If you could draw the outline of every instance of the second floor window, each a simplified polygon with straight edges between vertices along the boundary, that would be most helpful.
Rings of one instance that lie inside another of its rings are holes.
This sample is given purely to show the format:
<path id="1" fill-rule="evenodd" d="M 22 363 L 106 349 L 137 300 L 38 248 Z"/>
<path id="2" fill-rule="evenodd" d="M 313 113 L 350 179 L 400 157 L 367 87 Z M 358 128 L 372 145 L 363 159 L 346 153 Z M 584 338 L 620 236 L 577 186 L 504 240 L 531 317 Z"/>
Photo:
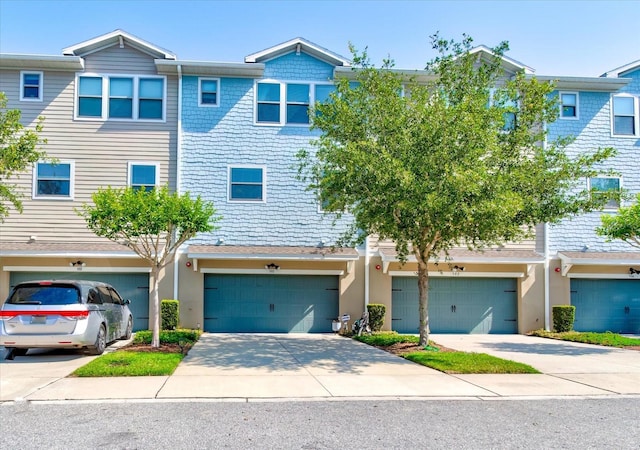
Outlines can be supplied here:
<path id="1" fill-rule="evenodd" d="M 43 97 L 42 95 L 43 83 L 43 72 L 27 72 L 23 71 L 20 75 L 20 101 L 42 101 Z"/>
<path id="2" fill-rule="evenodd" d="M 77 93 L 76 118 L 82 118 L 124 120 L 164 120 L 165 114 L 165 77 L 137 76 L 126 76 L 88 75 L 86 76 L 78 76 Z"/>
<path id="3" fill-rule="evenodd" d="M 331 92 L 335 91 L 335 85 L 326 83 L 305 83 L 297 82 L 283 83 L 274 81 L 256 82 L 256 124 L 275 125 L 309 125 L 310 121 L 309 111 L 312 104 L 316 101 L 327 101 Z"/>
<path id="4" fill-rule="evenodd" d="M 631 96 L 613 96 L 613 134 L 621 136 L 636 136 L 638 133 L 638 109 L 637 105 L 638 99 Z"/>
<path id="5" fill-rule="evenodd" d="M 560 92 L 560 118 L 565 119 L 578 119 L 578 94 L 576 93 Z"/>
<path id="6" fill-rule="evenodd" d="M 73 192 L 73 176 L 74 166 L 72 162 L 67 162 L 61 161 L 56 163 L 37 162 L 35 167 L 34 186 L 34 198 L 49 198 L 68 199 L 72 198 Z"/>
<path id="7" fill-rule="evenodd" d="M 219 79 L 205 78 L 199 78 L 199 91 L 198 96 L 199 102 L 199 106 L 219 106 Z"/>
<path id="8" fill-rule="evenodd" d="M 139 162 L 129 162 L 129 185 L 136 190 L 143 189 L 147 191 L 150 191 L 158 185 L 159 166 L 155 163 Z"/>
<path id="9" fill-rule="evenodd" d="M 608 201 L 605 205 L 605 209 L 615 209 L 619 208 L 620 204 L 621 180 L 619 177 L 595 177 L 589 179 L 589 186 L 592 191 L 592 195 L 601 195 L 598 193 L 604 193 L 610 197 Z"/>

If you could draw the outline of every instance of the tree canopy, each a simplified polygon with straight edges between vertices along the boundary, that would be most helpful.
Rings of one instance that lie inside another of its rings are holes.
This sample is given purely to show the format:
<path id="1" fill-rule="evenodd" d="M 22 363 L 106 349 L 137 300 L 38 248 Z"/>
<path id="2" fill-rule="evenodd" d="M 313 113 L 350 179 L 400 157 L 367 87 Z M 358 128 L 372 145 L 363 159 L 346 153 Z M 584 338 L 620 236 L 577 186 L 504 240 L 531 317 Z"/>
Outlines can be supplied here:
<path id="1" fill-rule="evenodd" d="M 393 62 L 387 59 L 380 68 L 373 67 L 365 53 L 353 49 L 353 76 L 338 79 L 335 91 L 327 102 L 317 104 L 312 116 L 314 129 L 321 131 L 321 136 L 313 141 L 314 151 L 300 150 L 300 175 L 323 203 L 323 209 L 338 216 L 349 212 L 353 217 L 353 224 L 343 236 L 342 244 L 358 244 L 371 234 L 395 241 L 401 262 L 414 255 L 418 265 L 421 345 L 428 343 L 428 261 L 445 257 L 450 249 L 459 246 L 477 249 L 530 236 L 537 223 L 556 222 L 567 216 L 600 207 L 607 200 L 576 187 L 578 181 L 596 175 L 595 165 L 615 153 L 612 148 L 598 149 L 571 160 L 564 151 L 568 138 L 546 143 L 546 125 L 556 119 L 558 110 L 552 84 L 525 77 L 522 72 L 508 78 L 502 67 L 502 57 L 509 45 L 502 43 L 488 52 L 473 52 L 468 35 L 460 42 L 446 40 L 432 36 L 432 45 L 439 55 L 427 64 L 427 75 L 419 78 L 393 68 Z"/>
<path id="2" fill-rule="evenodd" d="M 633 247 L 640 248 L 640 192 L 636 197 L 636 201 L 633 205 L 626 207 L 621 207 L 618 211 L 616 215 L 603 215 L 601 218 L 602 225 L 596 229 L 598 235 L 606 237 L 609 242 L 616 239 L 622 240 Z"/>
<path id="3" fill-rule="evenodd" d="M 85 218 L 88 228 L 97 235 L 127 246 L 147 262 L 152 269 L 154 288 L 153 302 L 154 312 L 152 347 L 159 347 L 160 315 L 160 305 L 158 289 L 159 271 L 173 260 L 176 250 L 185 242 L 201 232 L 208 232 L 216 229 L 215 223 L 220 219 L 212 203 L 203 201 L 200 197 L 192 199 L 188 193 L 181 194 L 171 193 L 167 186 L 148 190 L 131 188 L 109 188 L 100 189 L 92 195 L 93 205 L 85 204 L 78 213 Z"/>
<path id="4" fill-rule="evenodd" d="M 27 129 L 21 123 L 21 111 L 17 109 L 6 110 L 7 102 L 5 94 L 0 91 L 0 216 L 0 224 L 8 216 L 11 204 L 19 213 L 23 211 L 21 196 L 15 184 L 9 184 L 6 180 L 25 171 L 30 165 L 45 157 L 45 152 L 37 147 L 47 142 L 39 136 L 42 130 L 43 117 L 39 118 L 35 128 Z"/>

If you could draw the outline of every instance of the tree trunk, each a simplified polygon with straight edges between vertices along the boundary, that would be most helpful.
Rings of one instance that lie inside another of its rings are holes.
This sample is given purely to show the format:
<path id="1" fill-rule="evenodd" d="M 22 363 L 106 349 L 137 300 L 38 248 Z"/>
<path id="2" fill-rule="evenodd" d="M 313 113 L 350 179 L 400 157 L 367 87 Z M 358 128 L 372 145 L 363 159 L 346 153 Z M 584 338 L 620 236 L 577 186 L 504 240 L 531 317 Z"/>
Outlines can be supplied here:
<path id="1" fill-rule="evenodd" d="M 154 265 L 152 274 L 153 280 L 153 309 L 154 313 L 153 318 L 152 337 L 151 346 L 157 349 L 160 345 L 160 317 L 161 313 L 160 309 L 159 292 L 159 268 Z"/>
<path id="2" fill-rule="evenodd" d="M 426 263 L 418 263 L 418 278 L 419 300 L 419 312 L 420 324 L 419 328 L 420 332 L 420 345 L 424 347 L 429 346 L 429 336 L 430 332 L 429 325 L 428 302 L 428 290 L 429 282 L 428 267 Z"/>

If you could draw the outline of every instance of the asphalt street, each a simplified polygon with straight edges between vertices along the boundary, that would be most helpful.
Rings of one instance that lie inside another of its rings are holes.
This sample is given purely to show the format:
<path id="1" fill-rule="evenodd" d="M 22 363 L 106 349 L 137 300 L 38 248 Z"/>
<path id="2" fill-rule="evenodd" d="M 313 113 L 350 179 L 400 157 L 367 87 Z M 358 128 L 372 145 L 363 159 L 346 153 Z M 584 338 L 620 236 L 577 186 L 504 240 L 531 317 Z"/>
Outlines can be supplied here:
<path id="1" fill-rule="evenodd" d="M 417 448 L 494 449 L 638 449 L 640 441 L 638 422 L 639 398 L 618 398 L 578 399 L 421 401 L 417 400 L 270 402 L 195 401 L 175 402 L 154 401 L 142 402 L 112 402 L 8 403 L 0 406 L 0 448 L 9 449 L 188 449 L 268 449 L 406 449 Z"/>

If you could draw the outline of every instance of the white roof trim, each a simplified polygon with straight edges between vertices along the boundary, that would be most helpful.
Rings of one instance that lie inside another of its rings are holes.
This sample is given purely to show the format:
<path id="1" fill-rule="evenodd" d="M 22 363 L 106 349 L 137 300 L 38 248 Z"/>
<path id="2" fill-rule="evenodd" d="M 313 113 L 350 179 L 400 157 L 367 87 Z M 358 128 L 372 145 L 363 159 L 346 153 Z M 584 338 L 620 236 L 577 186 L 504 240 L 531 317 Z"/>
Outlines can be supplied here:
<path id="1" fill-rule="evenodd" d="M 76 71 L 84 69 L 84 60 L 77 56 L 40 55 L 33 54 L 16 54 L 2 53 L 0 56 L 0 68 L 30 69 L 53 70 L 63 70 Z"/>
<path id="2" fill-rule="evenodd" d="M 26 251 L 22 250 L 12 251 L 0 251 L 0 256 L 5 257 L 36 257 L 40 258 L 44 257 L 59 258 L 137 258 L 141 258 L 134 251 L 125 252 L 101 252 L 93 251 L 89 252 L 79 251 L 56 251 L 36 250 Z"/>
<path id="3" fill-rule="evenodd" d="M 178 74 L 178 67 L 181 67 L 183 75 L 205 75 L 241 77 L 258 78 L 262 77 L 264 72 L 264 64 L 259 63 L 255 64 L 222 62 L 190 61 L 156 59 L 155 62 L 159 74 Z"/>
<path id="4" fill-rule="evenodd" d="M 523 70 L 527 74 L 531 74 L 535 72 L 534 69 L 514 59 L 504 55 L 500 59 L 511 69 L 516 71 Z M 494 52 L 488 47 L 484 45 L 480 45 L 475 47 L 468 52 L 471 54 L 483 53 L 492 57 L 496 56 Z"/>
<path id="5" fill-rule="evenodd" d="M 467 278 L 522 278 L 525 276 L 524 272 L 458 272 L 436 271 L 428 271 L 428 277 Z M 404 277 L 417 277 L 417 272 L 413 271 L 388 271 L 389 276 Z"/>
<path id="6" fill-rule="evenodd" d="M 624 274 L 602 273 L 570 273 L 566 276 L 571 279 L 621 279 L 625 280 L 630 279 L 640 281 L 640 276 L 633 274 Z"/>
<path id="7" fill-rule="evenodd" d="M 266 269 L 245 269 L 239 268 L 235 269 L 217 268 L 203 268 L 199 271 L 202 273 L 223 274 L 246 274 L 280 275 L 333 275 L 340 276 L 344 275 L 344 270 L 325 270 L 303 269 L 279 269 L 272 272 Z"/>
<path id="8" fill-rule="evenodd" d="M 612 78 L 619 77 L 627 72 L 637 69 L 640 69 L 640 59 L 630 63 L 611 70 L 603 74 L 601 77 Z"/>
<path id="9" fill-rule="evenodd" d="M 124 267 L 102 266 L 86 266 L 81 268 L 81 270 L 75 267 L 63 266 L 3 266 L 3 271 L 8 272 L 32 272 L 36 273 L 49 272 L 65 272 L 74 273 L 81 272 L 100 273 L 104 272 L 123 273 L 150 273 L 152 268 L 142 267 Z"/>
<path id="10" fill-rule="evenodd" d="M 622 88 L 631 82 L 631 79 L 621 78 L 586 77 L 547 76 L 527 75 L 526 78 L 530 79 L 534 78 L 540 81 L 554 82 L 556 89 L 574 90 L 583 91 L 610 92 L 614 92 Z"/>
<path id="11" fill-rule="evenodd" d="M 340 55 L 322 47 L 301 37 L 298 37 L 277 45 L 249 55 L 245 57 L 245 63 L 252 63 L 263 62 L 291 52 L 296 51 L 298 44 L 300 47 L 300 51 L 325 61 L 336 66 L 350 66 L 350 61 Z"/>
<path id="12" fill-rule="evenodd" d="M 531 264 L 544 263 L 544 257 L 537 259 L 526 259 L 514 257 L 499 258 L 495 257 L 486 257 L 465 256 L 446 260 L 443 258 L 437 261 L 439 263 L 472 263 L 495 264 Z M 378 252 L 378 254 L 382 259 L 383 262 L 399 262 L 399 259 L 395 256 L 386 255 L 382 252 Z M 407 258 L 407 262 L 417 262 L 415 255 L 409 255 Z M 430 263 L 436 262 L 434 259 L 430 259 Z"/>
<path id="13" fill-rule="evenodd" d="M 639 259 L 616 259 L 594 258 L 572 258 L 560 252 L 559 251 L 558 255 L 561 260 L 563 264 L 572 265 L 592 265 L 615 266 L 625 266 L 623 265 L 631 266 L 640 264 Z"/>
<path id="14" fill-rule="evenodd" d="M 139 50 L 154 56 L 172 60 L 176 60 L 176 55 L 162 48 L 119 29 L 112 32 L 94 38 L 63 49 L 62 51 L 64 55 L 82 56 L 93 52 L 100 49 L 115 45 L 120 45 L 121 37 L 133 47 Z"/>
<path id="15" fill-rule="evenodd" d="M 359 255 L 346 255 L 324 254 L 308 254 L 304 255 L 280 254 L 276 253 L 268 254 L 234 254 L 212 253 L 188 253 L 187 257 L 191 259 L 206 260 L 291 260 L 329 261 L 355 261 L 359 259 Z"/>

